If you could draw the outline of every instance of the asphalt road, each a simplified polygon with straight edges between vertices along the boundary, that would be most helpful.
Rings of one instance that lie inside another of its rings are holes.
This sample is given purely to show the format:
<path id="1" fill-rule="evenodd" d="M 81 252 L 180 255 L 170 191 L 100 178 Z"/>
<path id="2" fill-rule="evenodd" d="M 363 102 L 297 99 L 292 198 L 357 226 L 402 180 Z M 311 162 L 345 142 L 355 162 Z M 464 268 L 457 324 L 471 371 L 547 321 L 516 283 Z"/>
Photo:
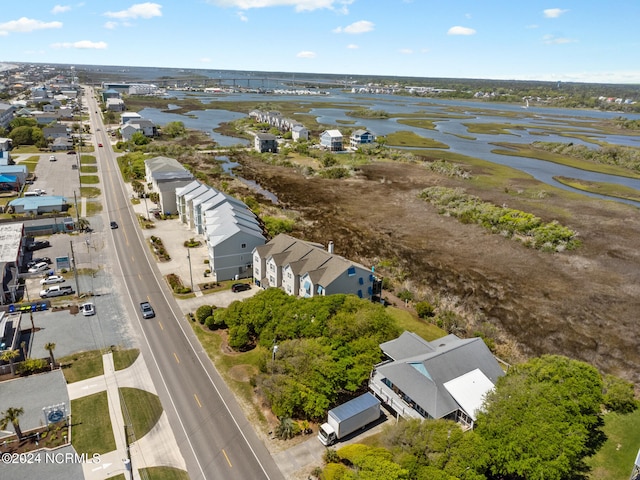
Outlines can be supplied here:
<path id="1" fill-rule="evenodd" d="M 86 88 L 85 100 L 88 104 L 92 129 L 96 137 L 96 143 L 102 143 L 104 147 L 95 147 L 101 178 L 105 211 L 111 221 L 116 221 L 120 227 L 111 231 L 116 254 L 114 260 L 114 275 L 121 275 L 123 284 L 128 292 L 123 301 L 141 338 L 141 348 L 185 461 L 191 479 L 283 479 L 282 474 L 206 355 L 170 293 L 161 276 L 145 244 L 125 190 L 109 140 L 100 116 L 95 114 L 98 108 L 92 89 Z M 139 309 L 139 303 L 146 300 L 152 304 L 157 318 L 142 320 Z"/>

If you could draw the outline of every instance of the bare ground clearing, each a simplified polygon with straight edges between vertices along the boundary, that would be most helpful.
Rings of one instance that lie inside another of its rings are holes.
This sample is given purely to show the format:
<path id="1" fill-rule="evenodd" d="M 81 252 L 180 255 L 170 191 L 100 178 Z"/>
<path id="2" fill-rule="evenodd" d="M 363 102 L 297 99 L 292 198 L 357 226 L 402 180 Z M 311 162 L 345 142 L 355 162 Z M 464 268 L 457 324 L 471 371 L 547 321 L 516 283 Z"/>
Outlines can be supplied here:
<path id="1" fill-rule="evenodd" d="M 550 353 L 565 355 L 592 363 L 603 371 L 640 383 L 640 343 L 635 334 L 640 303 L 640 211 L 631 206 L 562 194 L 550 187 L 540 185 L 548 194 L 545 199 L 535 199 L 511 193 L 531 187 L 532 180 L 515 179 L 505 188 L 486 191 L 471 182 L 443 177 L 414 164 L 384 162 L 362 166 L 357 177 L 347 180 L 307 179 L 295 169 L 271 165 L 247 158 L 243 161 L 242 176 L 256 181 L 279 198 L 281 205 L 298 213 L 301 219 L 294 234 L 305 239 L 325 243 L 334 240 L 336 253 L 368 265 L 376 265 L 380 259 L 397 259 L 414 288 L 422 288 L 432 299 L 437 298 L 451 308 L 464 313 L 473 333 L 476 324 L 486 321 L 497 327 L 499 332 L 499 354 L 512 361 L 529 356 Z M 417 197 L 422 189 L 433 185 L 460 187 L 486 201 L 533 213 L 546 221 L 555 220 L 579 232 L 583 245 L 576 251 L 551 254 L 528 249 L 517 242 L 488 232 L 479 226 L 462 224 L 455 219 L 439 215 L 435 208 Z"/>

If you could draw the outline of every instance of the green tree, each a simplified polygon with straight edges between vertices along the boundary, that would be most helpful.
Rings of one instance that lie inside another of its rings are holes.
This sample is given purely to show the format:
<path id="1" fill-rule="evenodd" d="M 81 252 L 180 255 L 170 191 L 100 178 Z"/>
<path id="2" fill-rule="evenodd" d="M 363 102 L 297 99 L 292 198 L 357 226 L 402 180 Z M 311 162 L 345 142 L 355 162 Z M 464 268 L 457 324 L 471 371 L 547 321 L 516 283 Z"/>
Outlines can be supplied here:
<path id="1" fill-rule="evenodd" d="M 24 412 L 23 408 L 10 407 L 4 412 L 0 418 L 0 430 L 5 430 L 9 422 L 12 424 L 17 437 L 20 442 L 23 437 L 21 429 L 19 423 L 19 418 Z"/>
<path id="2" fill-rule="evenodd" d="M 133 180 L 131 183 L 132 188 L 136 195 L 141 196 L 144 194 L 145 188 L 143 183 L 137 180 Z"/>
<path id="3" fill-rule="evenodd" d="M 132 134 L 130 141 L 133 145 L 140 146 L 146 145 L 150 143 L 151 139 L 143 134 L 142 132 L 136 132 Z"/>
<path id="4" fill-rule="evenodd" d="M 639 402 L 635 399 L 634 386 L 633 384 L 613 375 L 605 375 L 603 379 L 604 388 L 603 389 L 603 403 L 607 409 L 620 413 L 630 413 L 637 409 Z"/>
<path id="5" fill-rule="evenodd" d="M 149 195 L 149 200 L 154 203 L 154 204 L 159 205 L 160 201 L 160 196 L 158 192 L 150 192 Z"/>
<path id="6" fill-rule="evenodd" d="M 166 124 L 162 129 L 162 133 L 173 138 L 181 136 L 186 133 L 186 129 L 184 123 L 180 121 L 174 121 Z"/>
<path id="7" fill-rule="evenodd" d="M 27 145 L 33 145 L 36 143 L 36 139 L 34 137 L 34 130 L 40 130 L 34 127 L 24 126 L 20 126 L 11 130 L 8 136 L 12 141 L 14 146 Z M 41 134 L 38 138 L 42 138 Z"/>
<path id="8" fill-rule="evenodd" d="M 487 395 L 483 412 L 478 414 L 476 431 L 480 439 L 481 463 L 488 478 L 567 480 L 575 478 L 585 469 L 584 458 L 594 453 L 603 440 L 600 407 L 602 403 L 602 380 L 596 369 L 588 364 L 564 357 L 547 355 L 512 368 L 507 375 L 499 379 L 495 389 Z"/>
<path id="9" fill-rule="evenodd" d="M 51 365 L 54 366 L 56 365 L 55 358 L 53 352 L 56 348 L 56 344 L 52 342 L 47 342 L 44 347 L 49 353 Z"/>
<path id="10" fill-rule="evenodd" d="M 25 126 L 30 127 L 36 127 L 37 125 L 37 120 L 33 118 L 23 117 L 17 117 L 12 120 L 9 124 L 11 129 L 15 129 L 16 128 Z"/>
<path id="11" fill-rule="evenodd" d="M 10 368 L 12 375 L 16 374 L 14 362 L 16 358 L 20 357 L 20 352 L 16 349 L 12 350 L 8 349 L 0 353 L 0 360 L 10 363 Z"/>

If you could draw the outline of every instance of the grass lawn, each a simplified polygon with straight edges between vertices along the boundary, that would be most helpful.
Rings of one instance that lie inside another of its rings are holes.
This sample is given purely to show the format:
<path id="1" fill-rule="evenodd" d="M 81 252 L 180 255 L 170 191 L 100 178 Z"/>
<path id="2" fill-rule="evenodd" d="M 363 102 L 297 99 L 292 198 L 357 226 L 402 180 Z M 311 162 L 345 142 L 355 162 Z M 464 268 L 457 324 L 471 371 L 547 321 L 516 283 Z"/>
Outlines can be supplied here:
<path id="1" fill-rule="evenodd" d="M 393 317 L 401 329 L 415 333 L 427 341 L 431 341 L 444 336 L 448 334 L 445 331 L 434 325 L 414 317 L 410 312 L 392 307 L 387 307 L 387 313 Z"/>
<path id="2" fill-rule="evenodd" d="M 81 184 L 95 184 L 99 183 L 99 177 L 96 175 L 82 175 L 81 174 L 80 179 Z"/>
<path id="3" fill-rule="evenodd" d="M 94 453 L 98 453 L 103 454 L 115 450 L 116 446 L 108 409 L 108 400 L 106 391 L 77 399 L 71 401 L 72 445 L 79 454 L 86 453 L 90 455 Z"/>
<path id="4" fill-rule="evenodd" d="M 163 411 L 159 397 L 152 393 L 140 389 L 125 387 L 118 388 L 123 402 L 121 402 L 123 417 L 127 422 L 130 419 L 136 439 L 140 439 L 151 430 L 158 420 Z"/>
<path id="5" fill-rule="evenodd" d="M 85 165 L 80 167 L 80 172 L 83 173 L 89 174 L 90 173 L 97 173 L 98 169 L 96 165 Z"/>
<path id="6" fill-rule="evenodd" d="M 624 415 L 613 413 L 606 414 L 604 431 L 608 439 L 599 452 L 586 462 L 592 468 L 588 477 L 592 480 L 629 480 L 636 456 L 640 447 L 640 408 L 633 413 Z"/>
<path id="7" fill-rule="evenodd" d="M 92 198 L 96 198 L 101 194 L 101 190 L 99 188 L 95 187 L 81 187 L 80 190 L 80 196 L 83 197 Z"/>
<path id="8" fill-rule="evenodd" d="M 98 350 L 78 353 L 57 359 L 60 364 L 67 365 L 62 369 L 67 383 L 73 383 L 100 375 L 104 373 L 103 369 L 102 352 Z"/>
<path id="9" fill-rule="evenodd" d="M 113 351 L 113 358 L 114 362 L 115 370 L 122 370 L 128 367 L 133 364 L 138 357 L 140 352 L 139 349 L 126 349 L 122 350 L 117 350 Z"/>
<path id="10" fill-rule="evenodd" d="M 91 155 L 81 155 L 80 161 L 81 165 L 87 165 L 96 164 L 97 160 L 95 156 Z"/>
<path id="11" fill-rule="evenodd" d="M 186 471 L 180 470 L 174 468 L 168 467 L 152 467 L 144 469 L 140 469 L 139 472 L 145 472 L 141 476 L 142 478 L 146 478 L 150 480 L 189 480 L 189 477 Z"/>

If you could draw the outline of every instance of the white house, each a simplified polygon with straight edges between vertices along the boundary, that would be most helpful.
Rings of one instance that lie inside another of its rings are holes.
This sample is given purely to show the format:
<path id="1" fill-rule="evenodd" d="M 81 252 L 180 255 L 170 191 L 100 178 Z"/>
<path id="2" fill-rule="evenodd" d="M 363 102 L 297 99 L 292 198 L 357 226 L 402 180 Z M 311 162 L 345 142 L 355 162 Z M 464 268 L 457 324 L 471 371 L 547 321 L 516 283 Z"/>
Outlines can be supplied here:
<path id="1" fill-rule="evenodd" d="M 339 130 L 335 129 L 326 130 L 320 134 L 320 145 L 324 148 L 330 151 L 343 151 L 343 136 Z"/>

